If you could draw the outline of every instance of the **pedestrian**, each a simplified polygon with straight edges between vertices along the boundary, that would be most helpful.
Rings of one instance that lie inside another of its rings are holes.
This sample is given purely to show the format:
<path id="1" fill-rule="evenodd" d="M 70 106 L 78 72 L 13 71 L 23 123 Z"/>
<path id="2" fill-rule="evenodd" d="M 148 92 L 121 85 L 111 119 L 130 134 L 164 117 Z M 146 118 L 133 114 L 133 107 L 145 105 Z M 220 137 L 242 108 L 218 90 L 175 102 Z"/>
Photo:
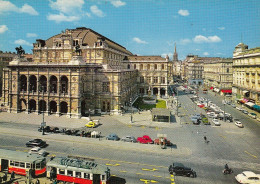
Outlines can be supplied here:
<path id="1" fill-rule="evenodd" d="M 3 181 L 7 181 L 7 173 L 5 173 L 3 177 Z"/>
<path id="2" fill-rule="evenodd" d="M 15 178 L 15 174 L 14 171 L 12 171 L 10 180 L 13 180 Z"/>
<path id="3" fill-rule="evenodd" d="M 2 177 L 0 175 L 0 183 L 2 183 Z"/>
<path id="4" fill-rule="evenodd" d="M 53 184 L 57 184 L 57 180 L 55 179 L 53 182 Z"/>
<path id="5" fill-rule="evenodd" d="M 36 184 L 40 184 L 40 182 L 38 178 L 36 181 Z"/>
<path id="6" fill-rule="evenodd" d="M 207 142 L 207 138 L 208 137 L 204 136 L 205 144 Z"/>

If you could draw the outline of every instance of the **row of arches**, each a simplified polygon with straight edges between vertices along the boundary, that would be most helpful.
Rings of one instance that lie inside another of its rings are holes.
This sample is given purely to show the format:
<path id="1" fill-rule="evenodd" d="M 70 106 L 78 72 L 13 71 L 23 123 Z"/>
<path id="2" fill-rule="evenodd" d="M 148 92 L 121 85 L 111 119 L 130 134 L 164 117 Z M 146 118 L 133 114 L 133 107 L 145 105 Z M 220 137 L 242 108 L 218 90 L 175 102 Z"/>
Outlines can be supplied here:
<path id="1" fill-rule="evenodd" d="M 38 109 L 38 112 L 47 111 L 51 114 L 54 113 L 56 113 L 58 109 L 57 106 L 58 106 L 56 101 L 50 101 L 49 103 L 49 107 L 47 110 L 47 104 L 45 100 L 40 100 L 38 103 L 38 107 L 37 109 L 37 104 L 36 100 L 32 99 L 29 100 L 27 104 L 27 101 L 25 99 L 21 99 L 20 101 L 19 108 L 20 111 L 26 111 L 28 108 L 28 112 L 36 112 Z M 68 103 L 64 101 L 62 101 L 61 103 L 60 101 L 59 108 L 60 106 L 59 112 L 62 114 L 67 114 L 68 112 Z"/>
<path id="2" fill-rule="evenodd" d="M 47 92 L 47 89 L 49 92 L 56 93 L 57 93 L 58 88 L 59 87 L 61 93 L 67 93 L 68 91 L 68 80 L 67 76 L 61 76 L 59 82 L 58 79 L 55 75 L 50 76 L 49 82 L 48 84 L 46 76 L 43 75 L 39 76 L 39 80 L 37 82 L 37 77 L 34 75 L 30 75 L 28 80 L 27 81 L 27 76 L 23 75 L 22 74 L 19 78 L 20 88 L 19 90 L 21 91 L 25 91 L 36 92 L 37 90 L 41 92 Z M 58 82 L 60 84 L 58 87 Z"/>
<path id="3" fill-rule="evenodd" d="M 151 92 L 152 95 L 161 95 L 165 96 L 166 94 L 166 92 L 165 88 L 153 88 Z M 148 88 L 144 89 L 146 88 L 140 88 L 139 91 L 140 94 L 145 95 L 143 94 L 148 94 L 148 90 L 150 90 Z"/>

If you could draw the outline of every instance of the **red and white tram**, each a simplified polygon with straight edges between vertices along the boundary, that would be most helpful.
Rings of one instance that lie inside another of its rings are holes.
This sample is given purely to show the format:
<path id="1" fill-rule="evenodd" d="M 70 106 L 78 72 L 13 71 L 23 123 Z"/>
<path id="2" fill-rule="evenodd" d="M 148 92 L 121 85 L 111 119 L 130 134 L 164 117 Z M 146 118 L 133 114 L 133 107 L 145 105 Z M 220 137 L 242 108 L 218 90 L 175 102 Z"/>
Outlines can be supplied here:
<path id="1" fill-rule="evenodd" d="M 38 176 L 44 174 L 46 171 L 46 158 L 35 154 L 31 154 L 23 152 L 15 151 L 10 150 L 0 149 L 0 171 L 7 171 L 10 173 L 14 170 L 15 174 L 22 175 L 26 175 L 26 171 L 32 170 L 31 171 L 32 176 Z"/>
<path id="2" fill-rule="evenodd" d="M 108 180 L 110 176 L 110 169 L 104 165 L 100 165 L 96 163 L 93 161 L 88 161 L 83 159 L 63 157 L 55 157 L 50 160 L 47 164 L 47 177 L 50 178 L 57 179 L 57 181 L 62 181 L 69 182 L 77 184 L 108 184 Z"/>

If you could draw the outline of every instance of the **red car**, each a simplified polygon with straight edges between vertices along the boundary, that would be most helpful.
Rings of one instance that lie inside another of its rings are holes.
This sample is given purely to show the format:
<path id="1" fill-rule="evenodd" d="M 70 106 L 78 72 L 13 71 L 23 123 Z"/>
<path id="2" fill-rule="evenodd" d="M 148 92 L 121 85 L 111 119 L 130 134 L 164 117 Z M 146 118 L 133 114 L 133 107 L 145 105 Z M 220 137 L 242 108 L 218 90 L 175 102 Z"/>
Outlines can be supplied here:
<path id="1" fill-rule="evenodd" d="M 142 136 L 144 137 L 139 137 L 137 138 L 137 142 L 144 144 L 153 144 L 153 140 L 147 135 Z"/>

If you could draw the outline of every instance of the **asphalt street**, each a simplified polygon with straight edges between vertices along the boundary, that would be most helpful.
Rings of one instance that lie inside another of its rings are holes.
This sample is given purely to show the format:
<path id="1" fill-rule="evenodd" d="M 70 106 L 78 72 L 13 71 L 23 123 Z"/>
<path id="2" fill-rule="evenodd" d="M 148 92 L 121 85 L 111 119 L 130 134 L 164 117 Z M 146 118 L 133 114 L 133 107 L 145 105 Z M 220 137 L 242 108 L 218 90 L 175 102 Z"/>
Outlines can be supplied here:
<path id="1" fill-rule="evenodd" d="M 0 122 L 0 148 L 3 148 L 28 152 L 29 148 L 25 148 L 25 143 L 29 140 L 35 138 L 41 138 L 47 141 L 48 145 L 45 149 L 52 155 L 61 156 L 72 155 L 81 156 L 94 159 L 99 163 L 104 164 L 111 168 L 111 175 L 125 179 L 127 183 L 133 184 L 138 183 L 161 183 L 165 184 L 169 183 L 184 184 L 190 183 L 215 184 L 236 183 L 234 176 L 245 170 L 250 170 L 260 174 L 259 122 L 254 120 L 231 107 L 226 105 L 226 110 L 236 118 L 240 118 L 246 126 L 242 129 L 236 127 L 233 123 L 221 122 L 221 127 L 216 127 L 212 125 L 193 125 L 190 121 L 190 115 L 196 113 L 206 113 L 200 108 L 195 105 L 186 94 L 179 93 L 179 99 L 182 105 L 179 111 L 181 122 L 180 124 L 175 122 L 168 126 L 144 126 L 129 126 L 129 124 L 120 122 L 116 116 L 108 116 L 98 117 L 103 124 L 94 130 L 102 131 L 102 136 L 106 136 L 110 133 L 117 133 L 119 137 L 127 135 L 132 135 L 136 137 L 147 134 L 153 139 L 157 138 L 158 133 L 167 134 L 167 138 L 173 142 L 174 146 L 165 150 L 156 145 L 143 145 L 136 143 L 125 143 L 121 141 L 107 141 L 104 137 L 100 140 L 98 139 L 56 134 L 41 135 L 37 130 L 39 125 L 32 122 L 20 123 L 19 119 L 11 122 L 7 120 Z M 180 162 L 193 169 L 197 172 L 197 178 L 191 178 L 180 176 L 175 176 L 173 181 L 171 176 L 168 171 L 168 167 L 173 162 Z M 222 175 L 222 171 L 226 162 L 235 172 L 230 175 Z M 206 96 L 221 107 L 221 98 L 217 97 L 210 93 Z M 210 143 L 206 144 L 202 138 L 206 135 Z M 171 109 L 174 115 L 176 112 L 176 106 Z M 137 122 L 137 115 L 133 115 Z M 58 117 L 53 117 L 54 122 Z M 199 93 L 200 96 L 206 95 Z M 127 118 L 127 115 L 121 118 Z M 82 123 L 77 126 L 81 126 Z"/>

